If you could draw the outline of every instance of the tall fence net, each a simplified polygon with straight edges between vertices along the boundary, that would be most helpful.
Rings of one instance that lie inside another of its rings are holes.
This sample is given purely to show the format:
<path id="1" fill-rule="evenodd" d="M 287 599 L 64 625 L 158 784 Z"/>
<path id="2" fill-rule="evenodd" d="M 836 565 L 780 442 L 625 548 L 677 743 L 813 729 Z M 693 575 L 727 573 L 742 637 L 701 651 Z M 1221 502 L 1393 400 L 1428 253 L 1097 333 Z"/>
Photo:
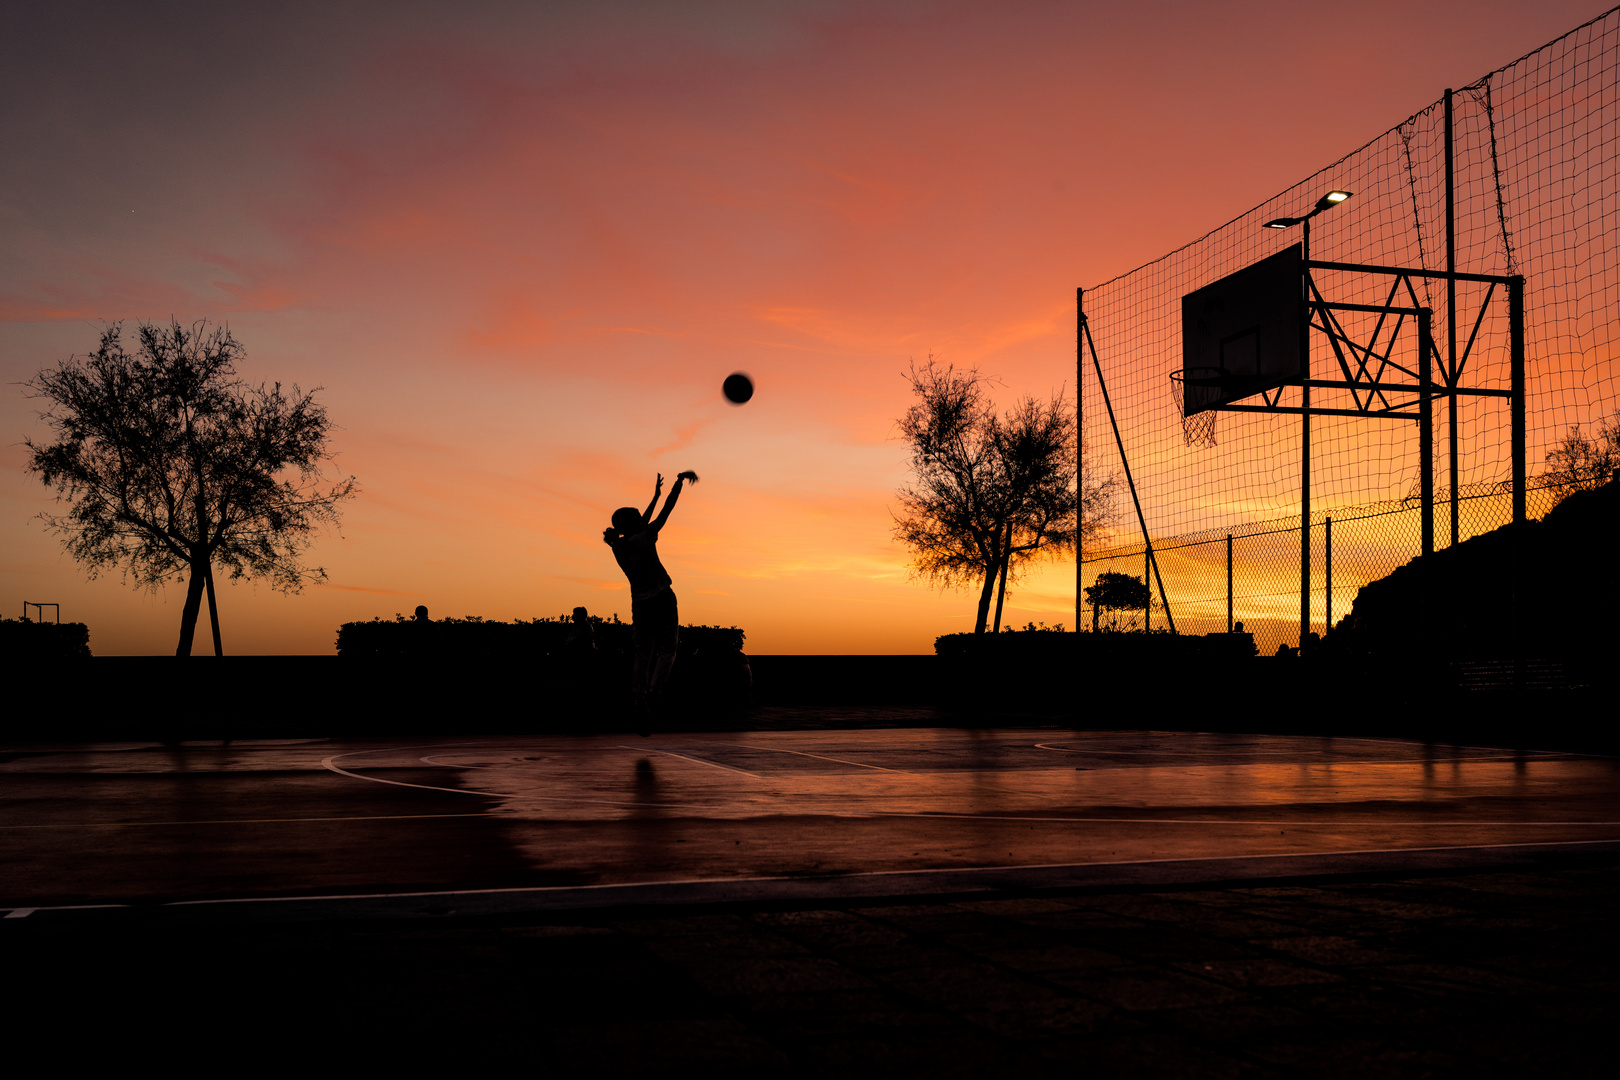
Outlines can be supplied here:
<path id="1" fill-rule="evenodd" d="M 1104 398 L 1105 385 L 1146 528 L 1122 485 L 1112 530 L 1079 566 L 1082 589 L 1108 570 L 1142 577 L 1151 540 L 1169 609 L 1134 613 L 1187 634 L 1225 631 L 1230 610 L 1266 652 L 1299 639 L 1301 603 L 1301 417 L 1217 411 L 1182 416 L 1182 387 L 1170 378 L 1182 365 L 1181 297 L 1301 240 L 1297 230 L 1266 229 L 1268 220 L 1305 215 L 1332 188 L 1354 192 L 1352 199 L 1311 221 L 1310 259 L 1428 270 L 1447 270 L 1445 97 L 1365 145 L 1198 240 L 1124 275 L 1083 291 L 1082 306 L 1097 358 L 1083 348 L 1079 397 L 1089 473 L 1124 475 Z M 1545 462 L 1574 428 L 1590 437 L 1620 409 L 1615 360 L 1620 352 L 1620 14 L 1618 7 L 1451 95 L 1454 270 L 1463 273 L 1525 277 L 1527 508 L 1532 518 L 1546 512 L 1561 494 Z M 1418 425 L 1378 417 L 1312 416 L 1311 624 L 1318 633 L 1347 614 L 1358 589 L 1420 553 Z M 1511 521 L 1510 407 L 1506 397 L 1435 398 L 1435 533 L 1437 547 L 1451 541 L 1451 490 L 1456 490 L 1459 540 Z M 1417 304 L 1431 309 L 1440 369 L 1466 355 L 1463 385 L 1500 390 L 1510 386 L 1508 310 L 1503 290 L 1478 282 L 1458 282 L 1452 308 L 1444 280 L 1413 279 Z M 1326 298 L 1343 304 L 1381 305 L 1388 300 L 1389 277 L 1318 269 L 1312 275 Z M 1311 332 L 1312 371 L 1324 373 L 1334 364 L 1329 342 Z M 1084 608 L 1082 626 L 1119 616 Z M 1395 347 L 1417 354 L 1413 331 Z M 1348 324 L 1377 316 L 1351 313 Z"/>

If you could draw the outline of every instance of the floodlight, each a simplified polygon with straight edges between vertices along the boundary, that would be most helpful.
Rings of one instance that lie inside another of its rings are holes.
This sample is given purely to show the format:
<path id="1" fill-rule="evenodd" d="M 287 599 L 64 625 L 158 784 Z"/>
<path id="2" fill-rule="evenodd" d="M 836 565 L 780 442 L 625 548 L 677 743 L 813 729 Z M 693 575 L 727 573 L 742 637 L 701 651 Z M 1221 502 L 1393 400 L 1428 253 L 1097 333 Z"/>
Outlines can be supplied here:
<path id="1" fill-rule="evenodd" d="M 1285 217 L 1266 222 L 1263 227 L 1273 229 L 1284 229 L 1289 228 L 1299 223 L 1301 219 L 1289 217 Z"/>
<path id="2" fill-rule="evenodd" d="M 1332 190 L 1325 195 L 1317 202 L 1316 211 L 1320 212 L 1338 204 L 1351 197 L 1351 192 L 1340 190 Z"/>

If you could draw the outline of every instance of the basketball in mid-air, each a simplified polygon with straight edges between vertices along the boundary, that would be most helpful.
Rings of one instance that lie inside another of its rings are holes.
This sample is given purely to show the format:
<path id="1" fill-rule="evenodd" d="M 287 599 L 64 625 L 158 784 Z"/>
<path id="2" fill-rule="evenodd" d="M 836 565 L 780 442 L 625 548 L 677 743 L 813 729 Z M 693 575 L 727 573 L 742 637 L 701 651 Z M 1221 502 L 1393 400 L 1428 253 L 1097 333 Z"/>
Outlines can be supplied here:
<path id="1" fill-rule="evenodd" d="M 749 401 L 754 393 L 754 385 L 749 376 L 741 372 L 735 372 L 725 379 L 722 388 L 725 398 L 734 405 L 740 405 Z"/>

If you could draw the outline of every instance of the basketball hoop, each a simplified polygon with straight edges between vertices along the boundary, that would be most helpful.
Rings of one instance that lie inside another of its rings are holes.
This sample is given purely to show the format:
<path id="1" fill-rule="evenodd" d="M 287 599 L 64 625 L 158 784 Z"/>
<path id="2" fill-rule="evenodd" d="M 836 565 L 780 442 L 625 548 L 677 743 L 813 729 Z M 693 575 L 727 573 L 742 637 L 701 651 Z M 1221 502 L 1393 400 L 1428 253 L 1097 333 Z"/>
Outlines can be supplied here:
<path id="1" fill-rule="evenodd" d="M 1181 422 L 1185 445 L 1212 447 L 1216 445 L 1215 430 L 1217 413 L 1212 410 L 1188 414 L 1185 405 L 1185 386 L 1225 388 L 1231 384 L 1233 378 L 1224 368 L 1211 366 L 1197 366 L 1170 372 L 1178 409 L 1181 413 Z"/>
<path id="2" fill-rule="evenodd" d="M 1189 386 L 1224 388 L 1232 384 L 1233 376 L 1224 368 L 1209 366 L 1198 366 L 1170 372 L 1170 377 L 1173 382 Z"/>

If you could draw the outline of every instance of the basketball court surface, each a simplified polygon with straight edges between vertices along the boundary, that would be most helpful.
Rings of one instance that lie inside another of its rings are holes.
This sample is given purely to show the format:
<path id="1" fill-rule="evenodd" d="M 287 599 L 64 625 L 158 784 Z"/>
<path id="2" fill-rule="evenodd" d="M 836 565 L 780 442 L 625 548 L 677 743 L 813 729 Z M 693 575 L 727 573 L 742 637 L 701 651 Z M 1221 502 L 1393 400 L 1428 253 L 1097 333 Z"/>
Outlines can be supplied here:
<path id="1" fill-rule="evenodd" d="M 0 907 L 8 918 L 84 915 L 130 906 L 187 917 L 282 918 L 469 913 L 615 904 L 910 894 L 1075 885 L 1207 880 L 1510 860 L 1514 851 L 1594 850 L 1620 843 L 1620 762 L 1606 757 L 1364 738 L 1195 733 L 918 728 L 496 738 L 14 746 L 0 753 Z"/>

